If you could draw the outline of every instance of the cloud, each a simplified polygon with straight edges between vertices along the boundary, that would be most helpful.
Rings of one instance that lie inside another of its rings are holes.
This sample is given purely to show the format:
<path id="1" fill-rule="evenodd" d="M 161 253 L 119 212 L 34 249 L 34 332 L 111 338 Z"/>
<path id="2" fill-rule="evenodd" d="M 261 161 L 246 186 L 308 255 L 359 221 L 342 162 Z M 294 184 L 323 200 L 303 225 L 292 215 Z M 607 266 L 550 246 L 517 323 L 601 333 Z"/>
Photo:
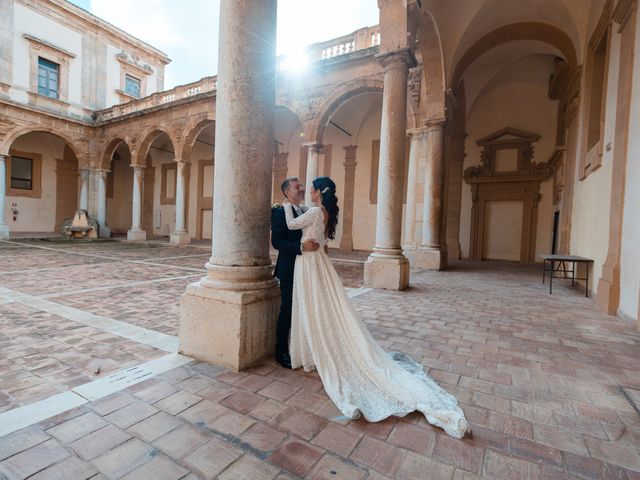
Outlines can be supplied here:
<path id="1" fill-rule="evenodd" d="M 165 88 L 169 89 L 181 84 L 189 83 L 217 72 L 218 52 L 218 29 L 220 0 L 191 0 L 179 2 L 171 0 L 90 0 L 90 12 L 168 54 L 172 61 L 165 69 Z M 361 27 L 378 24 L 377 0 L 278 0 L 278 52 L 283 53 L 311 44 L 347 34 Z M 86 0 L 71 0 L 78 4 L 86 5 Z"/>

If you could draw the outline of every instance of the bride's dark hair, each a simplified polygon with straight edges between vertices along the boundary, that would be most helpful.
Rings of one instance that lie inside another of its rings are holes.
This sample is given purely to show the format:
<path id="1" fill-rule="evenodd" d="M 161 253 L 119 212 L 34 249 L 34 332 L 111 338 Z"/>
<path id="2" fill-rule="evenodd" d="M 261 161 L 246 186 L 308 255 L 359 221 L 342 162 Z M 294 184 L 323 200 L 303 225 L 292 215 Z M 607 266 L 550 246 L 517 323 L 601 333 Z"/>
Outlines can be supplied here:
<path id="1" fill-rule="evenodd" d="M 321 199 L 322 204 L 328 212 L 329 216 L 327 227 L 327 237 L 330 239 L 334 239 L 339 212 L 338 201 L 336 194 L 336 185 L 330 177 L 322 176 L 313 180 L 312 184 L 315 189 L 320 191 Z"/>

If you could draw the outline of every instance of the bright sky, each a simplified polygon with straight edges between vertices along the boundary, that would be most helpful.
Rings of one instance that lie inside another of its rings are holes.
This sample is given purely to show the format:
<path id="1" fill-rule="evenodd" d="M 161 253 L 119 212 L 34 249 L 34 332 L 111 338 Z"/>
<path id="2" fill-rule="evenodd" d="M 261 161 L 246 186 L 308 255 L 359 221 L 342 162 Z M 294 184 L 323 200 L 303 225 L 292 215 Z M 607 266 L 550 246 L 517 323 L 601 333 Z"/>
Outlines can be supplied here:
<path id="1" fill-rule="evenodd" d="M 165 69 L 165 89 L 192 82 L 217 72 L 219 0 L 184 0 L 180 2 L 173 0 L 69 0 L 77 5 L 168 54 L 172 61 Z M 278 0 L 278 20 L 277 47 L 279 55 L 306 45 L 345 35 L 361 27 L 372 26 L 378 24 L 378 13 L 377 0 Z"/>

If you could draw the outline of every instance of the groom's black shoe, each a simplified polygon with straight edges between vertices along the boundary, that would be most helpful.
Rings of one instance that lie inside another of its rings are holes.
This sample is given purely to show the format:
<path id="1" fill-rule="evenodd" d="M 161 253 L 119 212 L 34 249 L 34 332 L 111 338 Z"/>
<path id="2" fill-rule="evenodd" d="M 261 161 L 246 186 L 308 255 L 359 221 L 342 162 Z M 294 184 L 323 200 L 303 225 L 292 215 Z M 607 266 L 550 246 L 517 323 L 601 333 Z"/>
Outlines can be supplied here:
<path id="1" fill-rule="evenodd" d="M 276 360 L 282 367 L 290 369 L 292 368 L 290 355 L 287 353 L 283 353 L 281 354 L 277 354 L 276 356 Z"/>

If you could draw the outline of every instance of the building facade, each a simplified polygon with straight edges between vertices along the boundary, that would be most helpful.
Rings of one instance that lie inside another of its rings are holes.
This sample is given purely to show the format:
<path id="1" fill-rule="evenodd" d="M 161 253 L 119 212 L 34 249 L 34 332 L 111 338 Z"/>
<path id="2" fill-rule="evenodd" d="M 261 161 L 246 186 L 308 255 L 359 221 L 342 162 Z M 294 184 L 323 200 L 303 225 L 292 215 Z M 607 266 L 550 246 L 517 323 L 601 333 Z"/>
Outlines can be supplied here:
<path id="1" fill-rule="evenodd" d="M 409 281 L 409 264 L 441 270 L 456 259 L 539 262 L 541 253 L 573 253 L 594 259 L 589 288 L 605 311 L 637 322 L 640 306 L 640 225 L 634 213 L 640 208 L 639 190 L 640 120 L 640 71 L 636 0 L 509 0 L 415 1 L 379 0 L 380 25 L 308 47 L 309 67 L 296 73 L 284 58 L 274 63 L 276 84 L 274 120 L 268 180 L 271 201 L 280 201 L 278 185 L 286 176 L 295 175 L 307 181 L 323 173 L 335 179 L 341 201 L 341 221 L 332 248 L 373 251 L 365 276 L 369 286 L 403 289 Z M 0 0 L 0 167 L 4 221 L 0 233 L 54 232 L 80 207 L 98 220 L 102 235 L 127 234 L 131 241 L 166 235 L 176 244 L 216 237 L 216 194 L 214 184 L 218 83 L 214 76 L 164 92 L 162 77 L 168 56 L 63 0 Z M 241 135 L 253 135 L 238 125 Z"/>

